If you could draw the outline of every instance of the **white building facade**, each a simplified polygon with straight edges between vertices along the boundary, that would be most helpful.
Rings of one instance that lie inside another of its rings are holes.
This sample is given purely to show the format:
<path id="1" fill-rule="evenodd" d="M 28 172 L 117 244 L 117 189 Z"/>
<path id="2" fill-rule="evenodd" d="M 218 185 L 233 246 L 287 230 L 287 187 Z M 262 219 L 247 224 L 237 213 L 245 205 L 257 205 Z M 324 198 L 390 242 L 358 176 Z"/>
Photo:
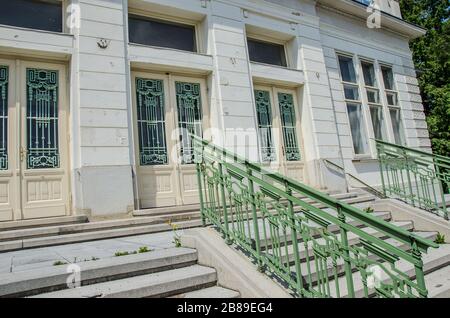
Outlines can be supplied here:
<path id="1" fill-rule="evenodd" d="M 346 192 L 349 186 L 345 178 L 328 169 L 323 160 L 334 162 L 372 186 L 380 186 L 380 179 L 374 138 L 430 151 L 430 143 L 411 53 L 408 44 L 409 40 L 424 34 L 424 30 L 402 21 L 398 1 L 382 0 L 376 2 L 384 13 L 368 8 L 364 1 L 336 0 L 89 0 L 38 1 L 0 1 L 4 11 L 0 15 L 0 118 L 2 125 L 0 164 L 0 221 L 80 214 L 102 217 L 124 214 L 137 209 L 193 204 L 198 203 L 196 167 L 192 163 L 192 149 L 186 133 L 194 133 L 323 191 Z"/>

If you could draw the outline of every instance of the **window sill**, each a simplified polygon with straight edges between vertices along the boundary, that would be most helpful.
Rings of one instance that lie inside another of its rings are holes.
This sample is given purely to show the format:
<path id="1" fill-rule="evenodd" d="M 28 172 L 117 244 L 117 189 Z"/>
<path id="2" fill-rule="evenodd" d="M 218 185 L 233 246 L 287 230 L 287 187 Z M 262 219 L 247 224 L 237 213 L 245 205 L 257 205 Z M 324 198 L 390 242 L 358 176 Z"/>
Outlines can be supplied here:
<path id="1" fill-rule="evenodd" d="M 371 163 L 378 162 L 378 159 L 370 156 L 362 156 L 360 157 L 355 157 L 352 161 L 352 162 L 357 163 Z"/>
<path id="2" fill-rule="evenodd" d="M 177 49 L 176 48 L 164 47 L 148 45 L 139 43 L 129 42 L 129 46 L 142 47 L 155 49 L 172 51 L 177 52 L 191 54 L 195 55 L 206 56 L 210 57 L 211 55 L 200 53 L 196 51 L 192 51 Z"/>
<path id="3" fill-rule="evenodd" d="M 22 27 L 15 26 L 3 24 L 0 24 L 0 27 L 5 28 L 17 30 L 28 31 L 38 32 L 41 33 L 57 35 L 69 36 L 73 37 L 73 34 L 64 32 L 53 31 L 38 29 Z"/>

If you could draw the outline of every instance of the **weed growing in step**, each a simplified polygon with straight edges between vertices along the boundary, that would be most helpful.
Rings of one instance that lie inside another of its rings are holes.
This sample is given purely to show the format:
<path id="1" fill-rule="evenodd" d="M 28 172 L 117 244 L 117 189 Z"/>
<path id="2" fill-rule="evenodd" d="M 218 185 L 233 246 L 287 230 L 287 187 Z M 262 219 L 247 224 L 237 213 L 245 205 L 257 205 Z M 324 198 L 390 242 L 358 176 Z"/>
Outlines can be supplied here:
<path id="1" fill-rule="evenodd" d="M 116 258 L 117 257 L 130 255 L 137 254 L 137 251 L 130 251 L 132 252 L 126 251 L 119 251 L 115 253 Z"/>
<path id="2" fill-rule="evenodd" d="M 363 211 L 367 213 L 373 213 L 374 211 L 374 209 L 372 207 L 368 207 L 363 210 Z"/>
<path id="3" fill-rule="evenodd" d="M 181 235 L 177 232 L 178 228 L 178 225 L 171 222 L 171 220 L 170 219 L 168 223 L 170 227 L 171 226 L 174 236 L 173 238 L 173 242 L 177 248 L 181 247 Z"/>
<path id="4" fill-rule="evenodd" d="M 140 253 L 140 254 L 145 253 L 151 252 L 153 250 L 151 249 L 150 249 L 146 246 L 142 246 L 144 247 L 140 247 L 138 250 L 132 251 L 119 251 L 115 253 L 115 256 L 118 257 L 123 256 L 132 255 Z"/>
<path id="5" fill-rule="evenodd" d="M 152 251 L 152 249 L 150 249 L 146 246 L 142 247 L 141 246 L 138 250 L 138 253 L 147 253 Z"/>
<path id="6" fill-rule="evenodd" d="M 53 264 L 53 266 L 57 266 L 66 265 L 67 263 L 68 262 L 59 261 L 55 261 Z"/>
<path id="7" fill-rule="evenodd" d="M 445 244 L 445 235 L 441 234 L 442 233 L 438 233 L 436 238 L 434 242 L 438 244 Z"/>

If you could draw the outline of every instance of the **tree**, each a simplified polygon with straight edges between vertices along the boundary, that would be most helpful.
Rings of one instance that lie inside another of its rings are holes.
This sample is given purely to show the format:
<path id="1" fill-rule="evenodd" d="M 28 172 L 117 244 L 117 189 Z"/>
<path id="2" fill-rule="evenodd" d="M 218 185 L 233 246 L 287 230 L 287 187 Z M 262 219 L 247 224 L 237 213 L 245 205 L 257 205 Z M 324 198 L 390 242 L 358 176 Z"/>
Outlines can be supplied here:
<path id="1" fill-rule="evenodd" d="M 404 20 L 420 26 L 427 30 L 426 35 L 410 42 L 410 46 L 412 50 L 415 66 L 418 71 L 418 79 L 425 111 L 433 149 L 434 153 L 450 157 L 450 85 L 449 81 L 450 69 L 450 29 L 449 14 L 450 0 L 400 0 L 401 7 Z"/>

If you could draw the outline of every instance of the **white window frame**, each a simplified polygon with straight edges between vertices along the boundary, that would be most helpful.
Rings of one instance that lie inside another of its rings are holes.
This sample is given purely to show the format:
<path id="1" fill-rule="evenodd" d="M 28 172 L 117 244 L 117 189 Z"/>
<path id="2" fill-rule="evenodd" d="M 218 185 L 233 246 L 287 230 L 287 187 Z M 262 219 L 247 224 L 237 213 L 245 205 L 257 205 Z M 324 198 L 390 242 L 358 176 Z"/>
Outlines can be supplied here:
<path id="1" fill-rule="evenodd" d="M 353 54 L 345 52 L 340 51 L 336 51 L 336 58 L 338 69 L 339 77 L 341 81 L 342 85 L 342 89 L 346 111 L 347 120 L 349 125 L 350 133 L 350 137 L 352 141 L 352 146 L 353 156 L 355 160 L 369 158 L 372 156 L 371 152 L 370 141 L 369 143 L 370 134 L 368 129 L 369 123 L 371 127 L 372 123 L 367 121 L 370 115 L 371 114 L 367 114 L 367 107 L 365 107 L 364 102 L 365 94 L 362 94 L 360 82 L 362 77 L 357 64 L 361 65 L 360 64 L 358 57 Z M 361 106 L 361 133 L 365 139 L 366 146 L 365 153 L 357 154 L 354 149 L 353 136 L 351 132 L 351 128 L 350 117 L 348 113 L 348 104 L 355 104 Z M 350 58 L 352 62 L 355 74 L 355 83 L 351 82 L 344 81 L 342 78 L 339 59 L 340 56 Z M 355 100 L 347 99 L 345 95 L 345 85 L 357 88 L 359 96 L 359 100 Z"/>
<path id="2" fill-rule="evenodd" d="M 271 37 L 261 35 L 250 32 L 247 31 L 245 41 L 247 49 L 248 51 L 248 39 L 263 42 L 270 44 L 280 45 L 283 46 L 283 49 L 286 62 L 286 66 L 281 66 L 273 64 L 264 63 L 251 61 L 249 53 L 248 54 L 248 61 L 249 63 L 253 63 L 267 65 L 273 67 L 287 68 L 288 69 L 290 68 L 292 64 L 291 63 L 290 54 L 288 54 L 288 50 L 287 43 L 286 41 L 282 41 Z"/>
<path id="3" fill-rule="evenodd" d="M 389 124 L 388 126 L 389 142 L 396 144 L 394 129 L 390 112 L 391 108 L 400 111 L 400 129 L 402 129 L 399 134 L 403 137 L 403 142 L 402 146 L 408 146 L 403 116 L 403 110 L 400 104 L 399 95 L 397 88 L 395 77 L 394 68 L 392 64 L 382 62 L 378 62 L 379 75 L 380 79 L 380 88 L 383 90 L 382 99 L 385 110 L 385 117 Z M 387 89 L 385 86 L 382 70 L 382 67 L 390 68 L 392 73 L 393 78 L 392 89 Z M 394 93 L 396 96 L 397 105 L 389 105 L 387 97 L 387 93 Z"/>
<path id="4" fill-rule="evenodd" d="M 129 42 L 128 44 L 135 45 L 139 45 L 147 47 L 152 47 L 161 48 L 169 50 L 179 51 L 194 54 L 204 54 L 205 52 L 203 45 L 202 39 L 202 35 L 200 31 L 201 27 L 200 28 L 201 21 L 196 21 L 189 19 L 176 17 L 164 14 L 151 12 L 143 10 L 132 8 L 128 8 L 128 15 L 127 20 L 131 16 L 142 17 L 143 19 L 154 20 L 169 23 L 190 26 L 194 28 L 195 38 L 195 47 L 196 51 L 188 51 L 175 49 L 167 47 L 161 47 Z M 129 28 L 129 25 L 127 21 L 127 28 Z M 129 32 L 129 30 L 126 31 Z"/>
<path id="5" fill-rule="evenodd" d="M 389 123 L 390 117 L 387 117 L 387 109 L 384 107 L 385 103 L 382 92 L 384 92 L 384 87 L 382 82 L 383 80 L 378 71 L 381 70 L 377 60 L 376 60 L 361 56 L 357 56 L 358 68 L 358 72 L 360 72 L 359 81 L 360 86 L 363 88 L 364 92 L 362 98 L 364 110 L 366 117 L 367 127 L 369 139 L 368 143 L 370 150 L 370 154 L 372 158 L 376 158 L 377 156 L 376 144 L 374 140 L 376 138 L 372 120 L 371 108 L 376 107 L 380 108 L 382 113 L 383 119 L 382 127 L 384 134 L 385 140 L 389 141 L 391 137 L 389 130 Z M 363 70 L 362 63 L 367 63 L 372 65 L 374 69 L 374 78 L 376 86 L 370 86 L 366 85 Z M 374 103 L 369 101 L 367 94 L 367 89 L 375 90 L 379 91 L 378 92 L 379 103 Z"/>

